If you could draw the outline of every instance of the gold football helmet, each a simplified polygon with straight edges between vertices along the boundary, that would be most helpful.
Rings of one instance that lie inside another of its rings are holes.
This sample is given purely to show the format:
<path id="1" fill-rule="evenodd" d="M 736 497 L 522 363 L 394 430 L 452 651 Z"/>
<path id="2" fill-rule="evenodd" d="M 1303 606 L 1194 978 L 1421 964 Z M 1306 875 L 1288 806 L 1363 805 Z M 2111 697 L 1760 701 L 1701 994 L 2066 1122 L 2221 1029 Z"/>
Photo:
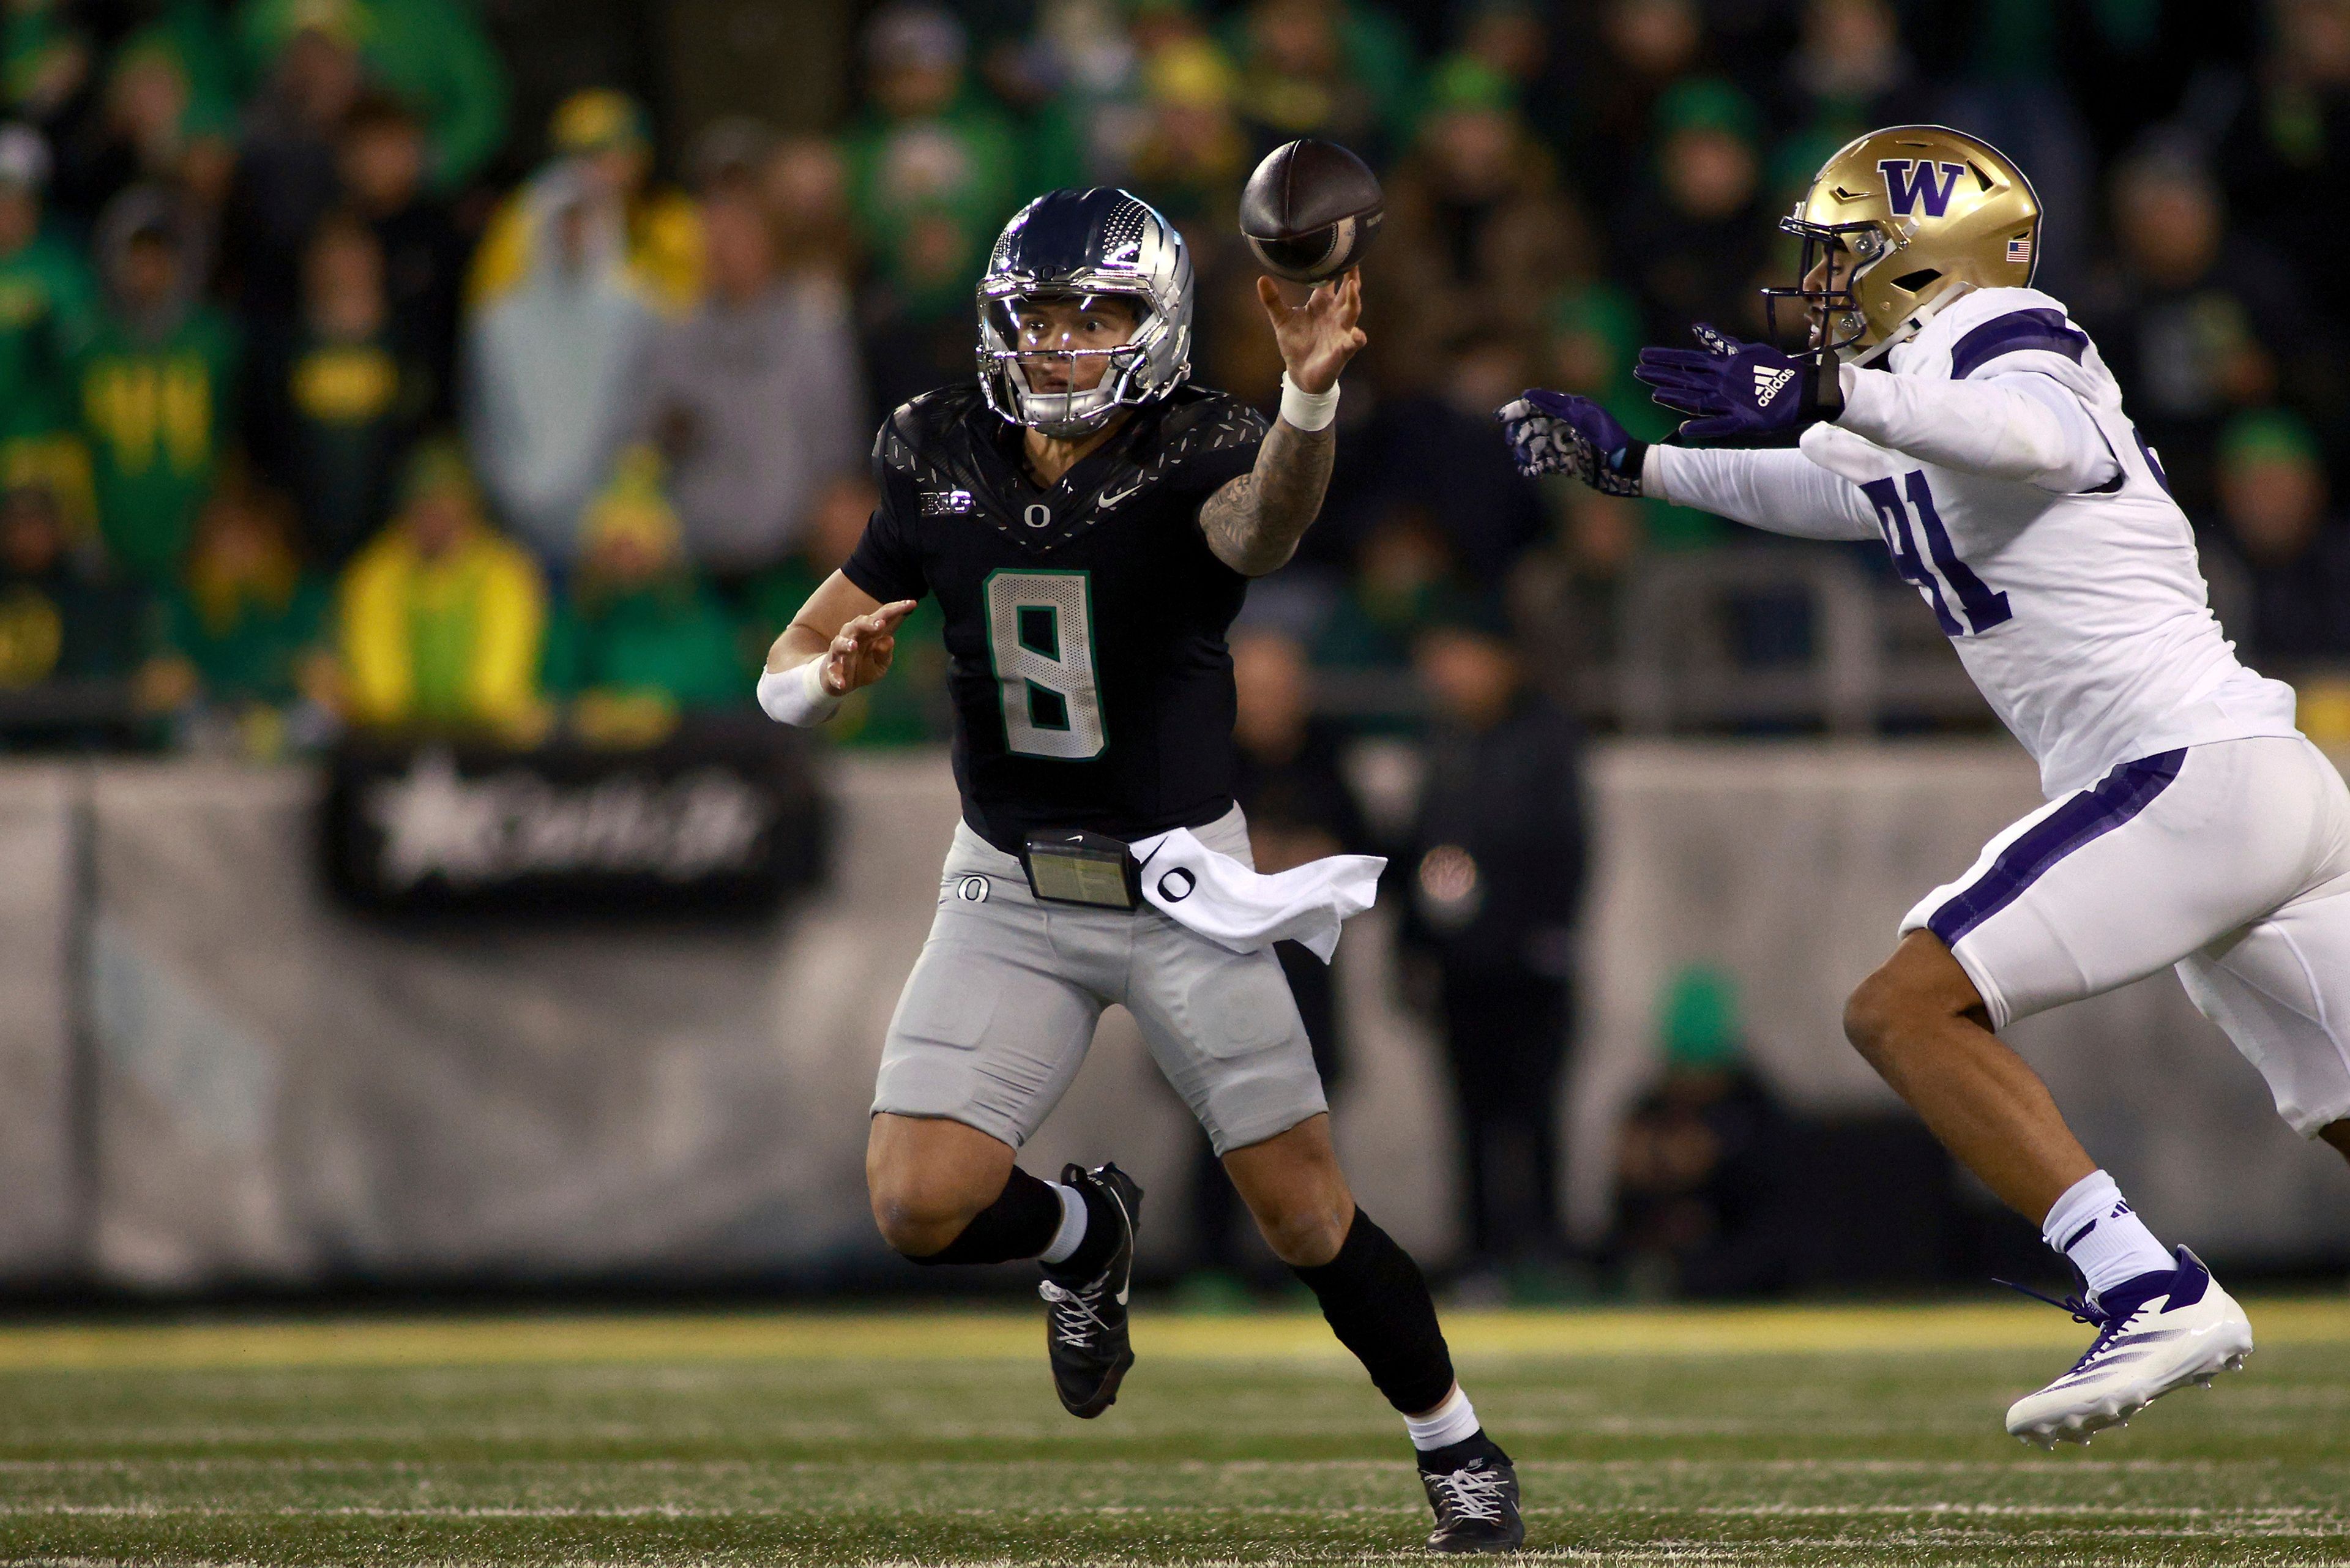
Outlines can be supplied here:
<path id="1" fill-rule="evenodd" d="M 1778 306 L 1784 301 L 1804 312 L 1814 348 L 1831 348 L 1851 362 L 1868 364 L 1918 330 L 1935 313 L 1971 287 L 2027 286 L 2037 266 L 2041 206 L 2028 179 L 2010 159 L 1977 138 L 1941 126 L 1916 125 L 1883 129 L 1856 139 L 1829 158 L 1780 228 L 1803 239 L 1800 277 L 1795 286 L 1763 289 L 1775 338 Z"/>

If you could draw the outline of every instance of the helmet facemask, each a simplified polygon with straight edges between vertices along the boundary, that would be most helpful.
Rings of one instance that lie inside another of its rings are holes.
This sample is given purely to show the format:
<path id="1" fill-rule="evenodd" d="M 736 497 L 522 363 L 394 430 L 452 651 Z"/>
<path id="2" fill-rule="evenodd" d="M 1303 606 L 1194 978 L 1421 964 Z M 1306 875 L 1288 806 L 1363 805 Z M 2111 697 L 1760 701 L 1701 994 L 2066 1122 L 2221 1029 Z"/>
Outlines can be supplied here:
<path id="1" fill-rule="evenodd" d="M 1013 289 L 982 292 L 980 368 L 991 403 L 1015 422 L 1057 440 L 1076 439 L 1101 428 L 1120 409 L 1150 400 L 1142 382 L 1156 344 L 1168 329 L 1148 296 L 1139 290 L 1097 289 L 1081 295 L 1064 289 Z M 1130 312 L 1136 323 L 1123 342 L 1089 347 L 1072 343 L 1066 331 L 1041 337 L 1033 329 L 1038 306 L 1054 306 L 1089 315 L 1112 300 L 1121 314 Z M 1090 387 L 1083 385 L 1097 366 L 1098 377 Z"/>
<path id="2" fill-rule="evenodd" d="M 1773 342 L 1785 343 L 1778 311 L 1783 304 L 1799 315 L 1810 350 L 1832 352 L 1848 361 L 1866 364 L 1891 348 L 1891 339 L 1870 343 L 1870 324 L 1858 293 L 1863 278 L 1892 262 L 1908 244 L 1907 237 L 1876 220 L 1825 225 L 1793 215 L 1780 220 L 1780 229 L 1801 239 L 1796 284 L 1791 287 L 1765 287 L 1766 317 Z M 1917 280 L 1918 290 L 1930 289 L 1941 277 L 1936 273 Z M 1824 286 L 1812 286 L 1816 274 Z"/>

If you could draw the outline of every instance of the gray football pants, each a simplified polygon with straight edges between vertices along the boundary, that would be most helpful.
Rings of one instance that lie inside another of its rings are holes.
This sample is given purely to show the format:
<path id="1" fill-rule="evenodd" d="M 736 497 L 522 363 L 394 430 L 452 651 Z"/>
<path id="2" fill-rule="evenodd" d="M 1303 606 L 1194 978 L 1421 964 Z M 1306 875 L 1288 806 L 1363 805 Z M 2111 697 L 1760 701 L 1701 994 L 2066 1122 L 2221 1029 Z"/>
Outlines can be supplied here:
<path id="1" fill-rule="evenodd" d="M 958 1120 L 1019 1148 L 1055 1106 L 1084 1061 L 1103 1008 L 1118 1002 L 1131 1012 L 1159 1070 L 1196 1115 L 1219 1155 L 1265 1140 L 1327 1108 L 1297 1007 L 1273 951 L 1233 954 L 1146 905 L 1131 912 L 1036 901 L 1019 863 L 960 823 L 943 868 L 934 926 L 905 987 L 887 1035 L 872 1111 Z M 1246 823 L 1238 808 L 1196 833 L 1209 846 L 1248 862 Z"/>

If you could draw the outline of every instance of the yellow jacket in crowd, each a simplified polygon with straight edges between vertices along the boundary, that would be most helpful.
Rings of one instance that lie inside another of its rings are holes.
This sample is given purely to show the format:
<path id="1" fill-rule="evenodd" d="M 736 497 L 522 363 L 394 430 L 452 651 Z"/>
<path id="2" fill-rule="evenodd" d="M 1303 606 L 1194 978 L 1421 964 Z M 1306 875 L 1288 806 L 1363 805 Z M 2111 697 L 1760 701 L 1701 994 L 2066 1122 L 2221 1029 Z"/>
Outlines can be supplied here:
<path id="1" fill-rule="evenodd" d="M 558 255 L 567 221 L 579 225 L 569 242 L 581 247 L 581 261 L 594 267 L 616 266 L 650 308 L 664 316 L 678 317 L 691 311 L 700 294 L 702 265 L 702 234 L 699 205 L 680 192 L 650 186 L 651 139 L 640 108 L 624 95 L 604 88 L 577 92 L 557 109 L 549 130 L 557 159 L 503 202 L 493 215 L 473 259 L 467 290 L 469 304 L 477 311 L 563 267 Z"/>
<path id="2" fill-rule="evenodd" d="M 353 560 L 340 587 L 340 626 L 350 719 L 357 724 L 492 730 L 522 738 L 536 730 L 541 712 L 537 685 L 546 619 L 546 595 L 538 567 L 524 549 L 478 524 L 435 555 L 428 556 L 409 528 L 395 524 Z"/>

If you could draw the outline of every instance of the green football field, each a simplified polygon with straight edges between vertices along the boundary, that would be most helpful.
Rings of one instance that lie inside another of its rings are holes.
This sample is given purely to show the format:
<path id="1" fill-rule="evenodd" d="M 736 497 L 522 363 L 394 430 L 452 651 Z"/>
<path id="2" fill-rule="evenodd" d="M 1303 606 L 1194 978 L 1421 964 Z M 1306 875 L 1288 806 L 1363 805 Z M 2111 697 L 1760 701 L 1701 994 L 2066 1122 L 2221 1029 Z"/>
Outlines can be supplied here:
<path id="1" fill-rule="evenodd" d="M 996 1311 L 0 1328 L 0 1563 L 1118 1563 L 1411 1560 L 1427 1521 L 1399 1425 L 1313 1317 L 1137 1315 L 1138 1366 L 1118 1407 L 1096 1424 L 1070 1421 L 1052 1399 L 1035 1319 Z M 2262 1346 L 2248 1373 L 2170 1397 L 2088 1450 L 2028 1451 L 1999 1429 L 2007 1400 L 2060 1370 L 2086 1331 L 2030 1305 L 1455 1314 L 1448 1326 L 1480 1412 L 1520 1461 L 1534 1560 L 1596 1563 L 2350 1563 L 2350 1298 L 2252 1301 Z"/>

